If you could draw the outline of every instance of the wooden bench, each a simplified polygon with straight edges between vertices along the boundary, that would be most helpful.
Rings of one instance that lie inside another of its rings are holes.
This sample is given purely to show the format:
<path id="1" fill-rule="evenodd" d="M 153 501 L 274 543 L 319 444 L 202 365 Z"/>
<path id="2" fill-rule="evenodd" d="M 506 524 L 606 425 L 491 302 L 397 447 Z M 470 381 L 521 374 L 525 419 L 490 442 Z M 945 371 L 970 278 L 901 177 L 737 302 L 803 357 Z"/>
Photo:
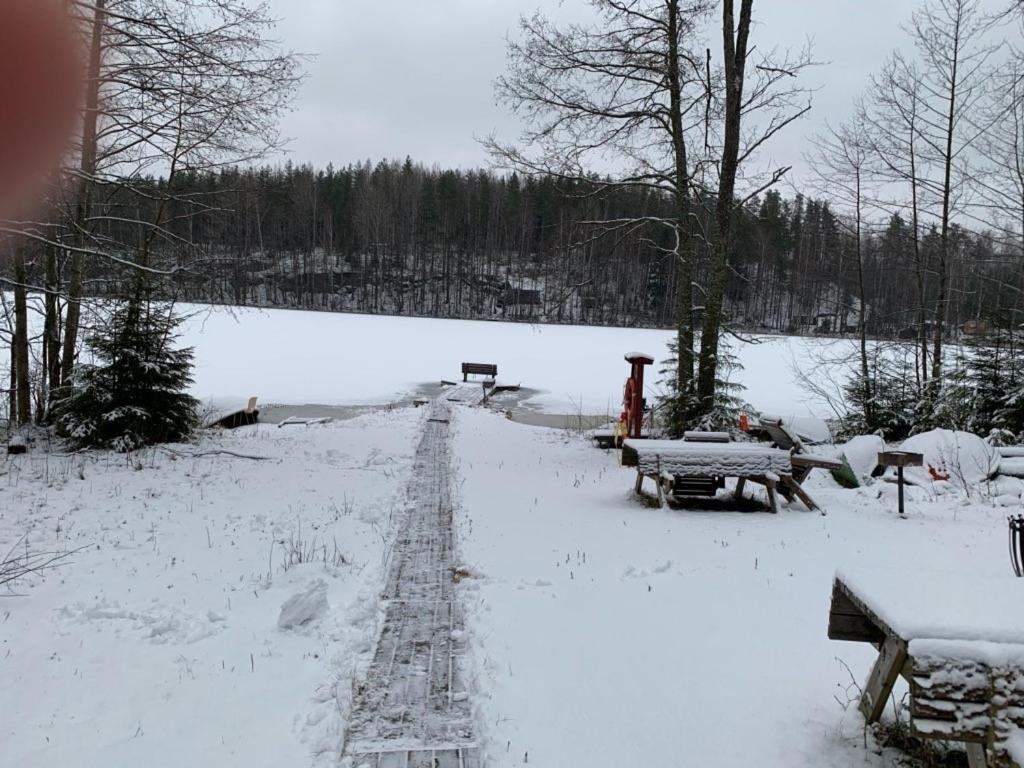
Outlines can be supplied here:
<path id="1" fill-rule="evenodd" d="M 1013 751 L 1024 739 L 1024 623 L 1016 622 L 1013 608 L 1022 596 L 1019 583 L 1000 580 L 980 582 L 977 591 L 963 590 L 957 595 L 935 594 L 939 587 L 925 580 L 922 602 L 910 599 L 897 573 L 890 580 L 876 573 L 856 589 L 844 575 L 837 575 L 833 585 L 828 631 L 830 639 L 871 643 L 880 651 L 863 688 L 859 709 L 869 724 L 880 720 L 897 679 L 902 676 L 910 685 L 911 734 L 922 739 L 963 742 L 970 768 L 1021 768 L 1024 756 Z M 893 610 L 920 605 L 920 616 L 900 623 Z M 988 633 L 999 641 L 978 640 Z M 986 621 L 987 606 L 991 606 L 991 623 Z"/>
<path id="2" fill-rule="evenodd" d="M 492 364 L 463 362 L 461 367 L 464 381 L 468 381 L 468 375 L 482 375 L 492 379 L 496 378 L 497 374 L 497 364 Z"/>

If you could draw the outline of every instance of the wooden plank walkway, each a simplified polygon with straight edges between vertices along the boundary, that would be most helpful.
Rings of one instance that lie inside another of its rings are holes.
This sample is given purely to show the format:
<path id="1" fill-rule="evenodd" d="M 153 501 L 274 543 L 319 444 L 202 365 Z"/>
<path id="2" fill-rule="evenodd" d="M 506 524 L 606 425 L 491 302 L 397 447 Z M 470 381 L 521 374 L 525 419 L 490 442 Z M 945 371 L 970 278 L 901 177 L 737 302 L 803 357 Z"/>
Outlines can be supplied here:
<path id="1" fill-rule="evenodd" d="M 390 560 L 385 591 L 385 618 L 375 655 L 365 680 L 357 687 L 343 753 L 354 768 L 480 768 L 463 661 L 465 646 L 462 612 L 455 597 L 453 574 L 452 486 L 449 431 L 451 415 L 450 397 L 443 395 L 431 404 L 417 451 L 408 490 L 409 502 Z"/>

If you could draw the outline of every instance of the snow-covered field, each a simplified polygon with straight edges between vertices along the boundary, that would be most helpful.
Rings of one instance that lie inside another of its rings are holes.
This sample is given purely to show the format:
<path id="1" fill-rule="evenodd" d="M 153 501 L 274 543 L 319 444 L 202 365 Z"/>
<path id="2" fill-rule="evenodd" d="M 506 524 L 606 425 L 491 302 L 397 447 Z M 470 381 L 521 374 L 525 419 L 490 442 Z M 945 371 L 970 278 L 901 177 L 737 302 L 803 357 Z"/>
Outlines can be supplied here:
<path id="1" fill-rule="evenodd" d="M 953 495 L 938 499 L 922 488 L 908 489 L 908 519 L 896 516 L 895 487 L 887 482 L 856 490 L 842 490 L 824 473 L 813 474 L 807 486 L 829 513 L 825 517 L 793 504 L 779 514 L 662 510 L 643 506 L 632 495 L 633 471 L 619 467 L 615 453 L 598 451 L 580 440 L 551 430 L 526 427 L 479 410 L 459 413 L 455 453 L 460 458 L 462 557 L 479 577 L 470 585 L 476 596 L 470 633 L 475 644 L 479 718 L 485 728 L 488 766 L 555 766 L 694 765 L 775 768 L 897 765 L 897 755 L 866 747 L 847 666 L 862 685 L 876 653 L 868 645 L 830 641 L 826 635 L 832 579 L 837 568 L 893 571 L 893 590 L 919 572 L 1010 577 L 1004 512 L 984 499 Z"/>
<path id="2" fill-rule="evenodd" d="M 78 549 L 63 567 L 13 585 L 18 596 L 0 595 L 0 764 L 7 766 L 295 766 L 336 764 L 355 666 L 369 659 L 375 640 L 384 555 L 391 541 L 391 514 L 401 504 L 421 413 L 406 409 L 315 427 L 258 426 L 203 439 L 197 446 L 175 446 L 179 454 L 222 450 L 268 458 L 261 462 L 220 453 L 189 458 L 159 450 L 126 457 L 113 455 L 58 457 L 37 453 L 0 463 L 0 549 L 4 553 L 24 535 L 32 549 Z M 282 607 L 290 596 L 308 592 L 320 614 L 303 627 L 278 628 Z"/>
<path id="3" fill-rule="evenodd" d="M 488 766 L 697 765 L 778 768 L 900 765 L 898 755 L 867 742 L 854 697 L 873 660 L 873 649 L 825 637 L 834 571 L 894 573 L 893 588 L 925 571 L 1007 578 L 1005 508 L 991 498 L 1021 502 L 997 488 L 926 485 L 909 489 L 907 518 L 896 516 L 895 486 L 885 481 L 846 491 L 817 469 L 807 485 L 827 516 L 784 505 L 780 514 L 654 509 L 632 496 L 634 472 L 570 431 L 523 426 L 483 407 L 453 407 L 456 543 L 473 677 L 470 688 L 477 736 Z M 412 458 L 428 409 L 375 409 L 348 420 L 307 427 L 262 425 L 202 436 L 195 444 L 125 456 L 34 452 L 0 461 L 0 553 L 16 546 L 74 552 L 61 568 L 22 580 L 0 598 L 0 764 L 22 766 L 225 765 L 251 768 L 339 764 L 352 692 L 373 656 L 380 625 L 386 560 L 396 540 L 395 512 L 408 506 Z M 185 338 L 198 351 L 197 395 L 238 402 L 255 393 L 265 402 L 344 404 L 389 402 L 442 378 L 456 378 L 462 360 L 496 361 L 504 378 L 542 391 L 534 404 L 553 413 L 615 408 L 626 369 L 621 353 L 637 348 L 661 355 L 667 332 L 523 325 L 289 312 L 247 312 L 192 317 Z M 795 414 L 814 410 L 787 372 L 787 354 L 808 359 L 807 345 L 841 344 L 776 338 L 742 349 L 749 399 L 766 410 Z"/>
<path id="4" fill-rule="evenodd" d="M 391 402 L 409 396 L 419 385 L 460 378 L 460 364 L 465 361 L 497 363 L 500 380 L 541 391 L 526 404 L 550 413 L 619 414 L 623 382 L 630 370 L 622 355 L 635 349 L 656 357 L 655 372 L 648 374 L 648 397 L 657 393 L 658 368 L 666 355 L 671 332 L 661 330 L 545 325 L 278 310 L 206 308 L 182 304 L 181 310 L 192 314 L 185 327 L 183 342 L 196 348 L 195 394 L 203 400 L 240 403 L 256 393 L 263 403 L 344 405 Z M 825 403 L 807 395 L 791 365 L 794 360 L 809 360 L 809 352 L 843 352 L 850 342 L 765 335 L 752 344 L 733 342 L 734 351 L 743 367 L 735 379 L 747 387 L 746 398 L 760 411 L 797 415 L 832 416 Z"/>

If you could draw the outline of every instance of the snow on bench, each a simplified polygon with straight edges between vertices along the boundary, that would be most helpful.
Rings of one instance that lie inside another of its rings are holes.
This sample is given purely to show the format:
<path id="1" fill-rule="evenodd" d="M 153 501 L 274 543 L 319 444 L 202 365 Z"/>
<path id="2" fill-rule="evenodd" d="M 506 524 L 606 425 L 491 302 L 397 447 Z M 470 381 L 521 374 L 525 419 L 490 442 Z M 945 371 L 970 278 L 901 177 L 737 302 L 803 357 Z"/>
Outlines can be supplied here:
<path id="1" fill-rule="evenodd" d="M 898 573 L 875 570 L 868 572 L 840 572 L 836 574 L 829 620 L 829 638 L 870 642 L 879 647 L 879 656 L 864 688 L 860 709 L 870 723 L 880 718 L 896 679 L 902 675 L 910 684 L 911 732 L 917 737 L 965 742 L 971 768 L 1021 768 L 1020 735 L 1024 725 L 1024 625 L 1019 607 L 1024 596 L 1024 582 L 1013 577 L 991 578 L 952 575 L 947 571 L 919 573 L 910 581 Z"/>
<path id="2" fill-rule="evenodd" d="M 638 469 L 645 474 L 652 475 L 665 472 L 676 475 L 691 476 L 777 476 L 790 473 L 792 465 L 789 452 L 754 443 L 731 443 L 693 442 L 666 440 L 627 440 L 623 444 L 636 453 Z"/>

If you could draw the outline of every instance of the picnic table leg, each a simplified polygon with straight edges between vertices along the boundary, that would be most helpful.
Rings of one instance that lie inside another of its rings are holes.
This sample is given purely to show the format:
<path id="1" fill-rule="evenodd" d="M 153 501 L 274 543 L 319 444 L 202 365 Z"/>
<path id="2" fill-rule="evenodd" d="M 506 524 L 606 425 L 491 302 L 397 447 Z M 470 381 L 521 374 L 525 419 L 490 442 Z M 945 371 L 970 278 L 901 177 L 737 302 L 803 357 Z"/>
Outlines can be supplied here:
<path id="1" fill-rule="evenodd" d="M 966 743 L 965 746 L 968 759 L 968 764 L 969 768 L 987 768 L 987 764 L 986 751 L 984 745 L 976 743 Z"/>
<path id="2" fill-rule="evenodd" d="M 635 491 L 638 495 L 642 493 L 642 487 L 644 476 L 641 470 L 639 468 L 637 471 L 637 477 L 635 485 Z"/>
<path id="3" fill-rule="evenodd" d="M 771 512 L 777 514 L 778 512 L 778 501 L 776 489 L 776 482 L 770 478 L 766 478 L 765 481 Z"/>
<path id="4" fill-rule="evenodd" d="M 796 497 L 800 499 L 809 510 L 814 511 L 821 511 L 820 507 L 812 499 L 803 489 L 795 477 L 783 475 L 782 481 Z"/>
<path id="5" fill-rule="evenodd" d="M 740 500 L 743 498 L 743 494 L 745 487 L 746 481 L 746 477 L 740 476 L 737 481 L 736 486 L 734 493 L 734 498 Z"/>
<path id="6" fill-rule="evenodd" d="M 904 666 L 907 656 L 907 644 L 898 637 L 888 637 L 879 648 L 879 655 L 871 671 L 860 701 L 860 710 L 868 723 L 877 722 L 883 713 L 894 684 Z"/>

